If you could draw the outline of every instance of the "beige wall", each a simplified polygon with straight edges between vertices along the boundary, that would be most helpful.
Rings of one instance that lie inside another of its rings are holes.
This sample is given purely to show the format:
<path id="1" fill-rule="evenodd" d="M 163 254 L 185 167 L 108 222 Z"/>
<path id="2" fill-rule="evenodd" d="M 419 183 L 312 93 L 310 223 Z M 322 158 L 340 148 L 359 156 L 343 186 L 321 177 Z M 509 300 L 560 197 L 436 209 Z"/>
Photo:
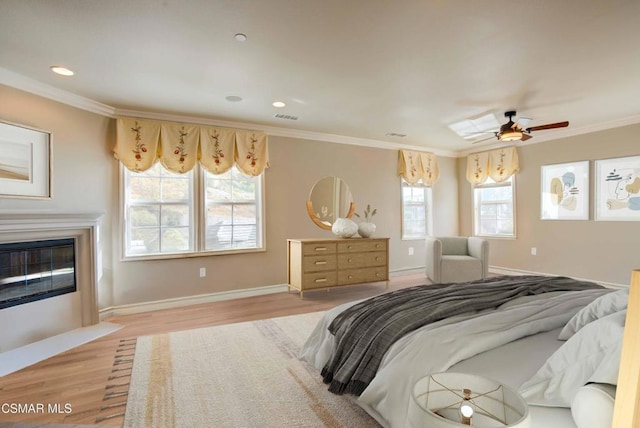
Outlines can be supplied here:
<path id="1" fill-rule="evenodd" d="M 266 218 L 266 252 L 151 261 L 120 261 L 119 191 L 119 168 L 111 153 L 114 141 L 114 120 L 68 106 L 5 86 L 0 85 L 0 119 L 52 131 L 54 147 L 54 199 L 46 201 L 0 199 L 0 210 L 105 211 L 101 235 L 103 275 L 100 282 L 99 298 L 101 308 L 121 305 L 286 283 L 286 238 L 333 237 L 331 233 L 315 226 L 307 216 L 305 203 L 316 180 L 329 175 L 339 176 L 349 184 L 359 213 L 369 204 L 379 211 L 373 219 L 377 226 L 376 236 L 390 237 L 390 270 L 398 271 L 424 267 L 424 246 L 422 241 L 401 241 L 401 211 L 400 180 L 396 174 L 398 151 L 270 136 L 270 158 L 272 166 L 265 172 Z M 434 188 L 434 233 L 456 234 L 458 227 L 457 208 L 456 159 L 440 157 L 441 178 Z M 199 278 L 199 267 L 207 267 L 207 277 Z M 414 255 L 408 256 L 408 247 L 414 247 Z"/>
<path id="2" fill-rule="evenodd" d="M 593 160 L 636 155 L 640 154 L 637 136 L 640 132 L 640 125 L 634 125 L 536 144 L 521 146 L 519 152 L 521 170 L 516 179 L 516 191 L 517 239 L 491 239 L 490 266 L 537 272 L 571 276 L 623 285 L 629 284 L 631 270 L 640 267 L 639 249 L 640 245 L 640 222 L 612 222 L 594 221 L 595 164 Z M 540 166 L 582 160 L 590 160 L 591 189 L 590 196 L 590 221 L 540 221 Z M 460 158 L 458 162 L 460 229 L 462 235 L 472 235 L 471 185 L 465 180 L 466 158 Z M 531 247 L 537 247 L 537 256 L 531 255 Z"/>
<path id="3" fill-rule="evenodd" d="M 0 208 L 19 211 L 36 210 L 43 211 L 47 210 L 69 212 L 87 211 L 104 212 L 100 239 L 102 244 L 102 275 L 99 282 L 99 292 L 100 300 L 105 305 L 111 304 L 112 286 L 112 266 L 111 227 L 113 220 L 111 208 L 112 202 L 117 196 L 117 168 L 110 151 L 115 129 L 113 120 L 2 85 L 0 85 L 0 120 L 24 125 L 52 132 L 53 156 L 53 200 L 28 200 L 8 198 L 0 198 Z"/>
<path id="4" fill-rule="evenodd" d="M 286 284 L 286 238 L 334 237 L 330 231 L 320 229 L 307 217 L 306 204 L 310 191 L 317 180 L 330 175 L 341 177 L 350 187 L 358 213 L 361 214 L 368 203 L 379 211 L 372 221 L 377 225 L 376 236 L 390 237 L 390 270 L 395 271 L 424 266 L 424 245 L 422 241 L 401 241 L 401 211 L 400 180 L 396 173 L 398 151 L 271 136 L 269 142 L 271 167 L 265 172 L 266 218 L 266 252 L 260 253 L 203 257 L 157 261 L 115 262 L 115 305 L 280 284 Z M 456 166 L 455 158 L 442 158 L 440 167 L 442 175 L 442 192 L 433 191 L 436 204 L 441 207 L 436 214 L 437 228 L 447 232 L 457 232 L 457 188 L 455 184 Z M 207 268 L 207 277 L 199 278 L 199 267 Z M 414 246 L 414 256 L 408 256 L 408 246 Z"/>

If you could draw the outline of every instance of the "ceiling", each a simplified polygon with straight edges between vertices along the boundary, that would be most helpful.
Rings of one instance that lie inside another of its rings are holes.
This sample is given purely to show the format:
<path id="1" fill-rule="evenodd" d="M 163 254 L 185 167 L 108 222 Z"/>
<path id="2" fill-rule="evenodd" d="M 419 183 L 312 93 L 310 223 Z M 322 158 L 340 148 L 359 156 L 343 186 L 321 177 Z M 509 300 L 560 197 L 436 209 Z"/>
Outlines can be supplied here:
<path id="1" fill-rule="evenodd" d="M 519 116 L 534 118 L 529 126 L 569 120 L 570 128 L 535 132 L 533 142 L 640 121 L 640 2 L 636 0 L 490 0 L 480 1 L 458 0 L 188 0 L 0 0 L 0 84 L 3 76 L 18 76 L 113 107 L 116 114 L 142 112 L 211 119 L 273 129 L 290 129 L 435 150 L 458 152 L 478 147 L 449 130 L 448 124 L 493 113 L 502 124 L 504 110 L 516 109 Z M 61 77 L 50 72 L 51 65 L 64 65 L 75 72 L 74 77 Z M 275 113 L 298 117 L 297 121 L 274 118 Z M 248 39 L 241 43 L 233 38 L 236 33 L 245 33 Z M 283 109 L 271 106 L 277 100 L 287 103 Z M 226 101 L 227 96 L 242 97 L 240 102 Z"/>

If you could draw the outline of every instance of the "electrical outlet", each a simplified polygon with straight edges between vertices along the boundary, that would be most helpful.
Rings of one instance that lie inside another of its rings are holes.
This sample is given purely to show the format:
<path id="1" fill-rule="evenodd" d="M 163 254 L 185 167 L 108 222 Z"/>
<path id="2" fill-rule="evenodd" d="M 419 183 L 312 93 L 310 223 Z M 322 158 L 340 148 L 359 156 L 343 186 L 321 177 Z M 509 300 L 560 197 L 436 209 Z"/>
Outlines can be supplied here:
<path id="1" fill-rule="evenodd" d="M 408 255 L 414 255 L 414 247 L 408 247 Z"/>
<path id="2" fill-rule="evenodd" d="M 199 271 L 200 278 L 201 277 L 206 277 L 206 269 L 205 267 L 201 267 Z"/>
<path id="3" fill-rule="evenodd" d="M 535 256 L 536 254 L 537 256 L 537 248 L 535 247 L 531 247 L 531 255 Z"/>

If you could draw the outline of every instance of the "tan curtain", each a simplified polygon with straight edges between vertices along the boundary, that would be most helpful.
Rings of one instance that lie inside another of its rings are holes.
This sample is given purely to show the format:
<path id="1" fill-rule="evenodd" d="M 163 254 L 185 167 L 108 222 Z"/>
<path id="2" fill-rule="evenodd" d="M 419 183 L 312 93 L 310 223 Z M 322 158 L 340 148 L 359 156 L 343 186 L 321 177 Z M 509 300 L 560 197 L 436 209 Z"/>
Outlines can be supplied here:
<path id="1" fill-rule="evenodd" d="M 508 179 L 519 171 L 519 164 L 517 148 L 514 146 L 489 151 L 471 154 L 467 158 L 467 168 L 466 177 L 469 182 L 474 185 L 478 185 L 484 183 L 489 176 L 496 182 L 500 183 Z"/>
<path id="2" fill-rule="evenodd" d="M 114 155 L 124 166 L 133 171 L 138 172 L 142 172 L 152 167 L 158 159 L 159 151 L 160 122 L 139 119 L 123 118 L 117 118 L 117 135 L 116 145 L 114 149 Z"/>
<path id="3" fill-rule="evenodd" d="M 235 137 L 236 133 L 234 129 L 209 127 L 201 127 L 200 132 L 200 139 L 201 157 L 200 162 L 203 168 L 214 174 L 221 174 L 229 170 L 234 164 Z"/>
<path id="4" fill-rule="evenodd" d="M 439 170 L 437 160 L 435 155 L 431 153 L 420 153 L 420 161 L 422 168 L 422 179 L 423 183 L 427 186 L 431 186 L 435 184 L 439 178 Z"/>
<path id="5" fill-rule="evenodd" d="M 255 176 L 259 175 L 269 164 L 267 145 L 267 137 L 264 133 L 249 131 L 238 131 L 236 134 L 236 147 L 235 158 L 236 164 L 239 170 L 248 175 Z"/>
<path id="6" fill-rule="evenodd" d="M 415 184 L 422 180 L 425 185 L 430 186 L 436 183 L 439 177 L 439 170 L 436 156 L 431 153 L 422 152 L 407 150 L 399 150 L 398 157 L 398 173 L 408 184 Z"/>
<path id="7" fill-rule="evenodd" d="M 199 129 L 193 125 L 162 123 L 160 132 L 161 150 L 160 160 L 163 166 L 168 170 L 177 173 L 184 173 L 189 171 L 195 166 L 198 156 Z"/>
<path id="8" fill-rule="evenodd" d="M 495 182 L 499 183 L 508 179 L 519 171 L 519 161 L 516 146 L 491 151 L 489 153 L 490 161 L 489 159 L 490 166 L 489 175 Z"/>
<path id="9" fill-rule="evenodd" d="M 221 174 L 229 170 L 234 164 L 245 174 L 255 176 L 259 175 L 269 166 L 267 134 L 260 132 L 148 120 L 123 117 L 117 119 L 116 143 L 113 155 L 132 171 L 141 172 L 151 168 L 158 159 L 167 170 L 177 173 L 189 172 L 199 159 L 203 168 L 214 174 Z"/>

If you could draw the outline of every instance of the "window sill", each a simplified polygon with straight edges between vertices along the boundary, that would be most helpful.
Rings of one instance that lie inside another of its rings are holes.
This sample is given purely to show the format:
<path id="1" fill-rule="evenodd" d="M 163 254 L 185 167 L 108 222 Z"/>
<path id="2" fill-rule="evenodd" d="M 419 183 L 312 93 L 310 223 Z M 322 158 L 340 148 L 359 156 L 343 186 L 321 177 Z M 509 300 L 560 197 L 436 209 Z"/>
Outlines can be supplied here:
<path id="1" fill-rule="evenodd" d="M 187 252 L 183 253 L 159 254 L 155 254 L 136 256 L 124 256 L 120 258 L 121 262 L 149 261 L 158 260 L 181 259 L 227 255 L 233 255 L 266 252 L 266 247 L 260 247 L 262 248 L 248 249 L 239 249 L 220 251 Z"/>

